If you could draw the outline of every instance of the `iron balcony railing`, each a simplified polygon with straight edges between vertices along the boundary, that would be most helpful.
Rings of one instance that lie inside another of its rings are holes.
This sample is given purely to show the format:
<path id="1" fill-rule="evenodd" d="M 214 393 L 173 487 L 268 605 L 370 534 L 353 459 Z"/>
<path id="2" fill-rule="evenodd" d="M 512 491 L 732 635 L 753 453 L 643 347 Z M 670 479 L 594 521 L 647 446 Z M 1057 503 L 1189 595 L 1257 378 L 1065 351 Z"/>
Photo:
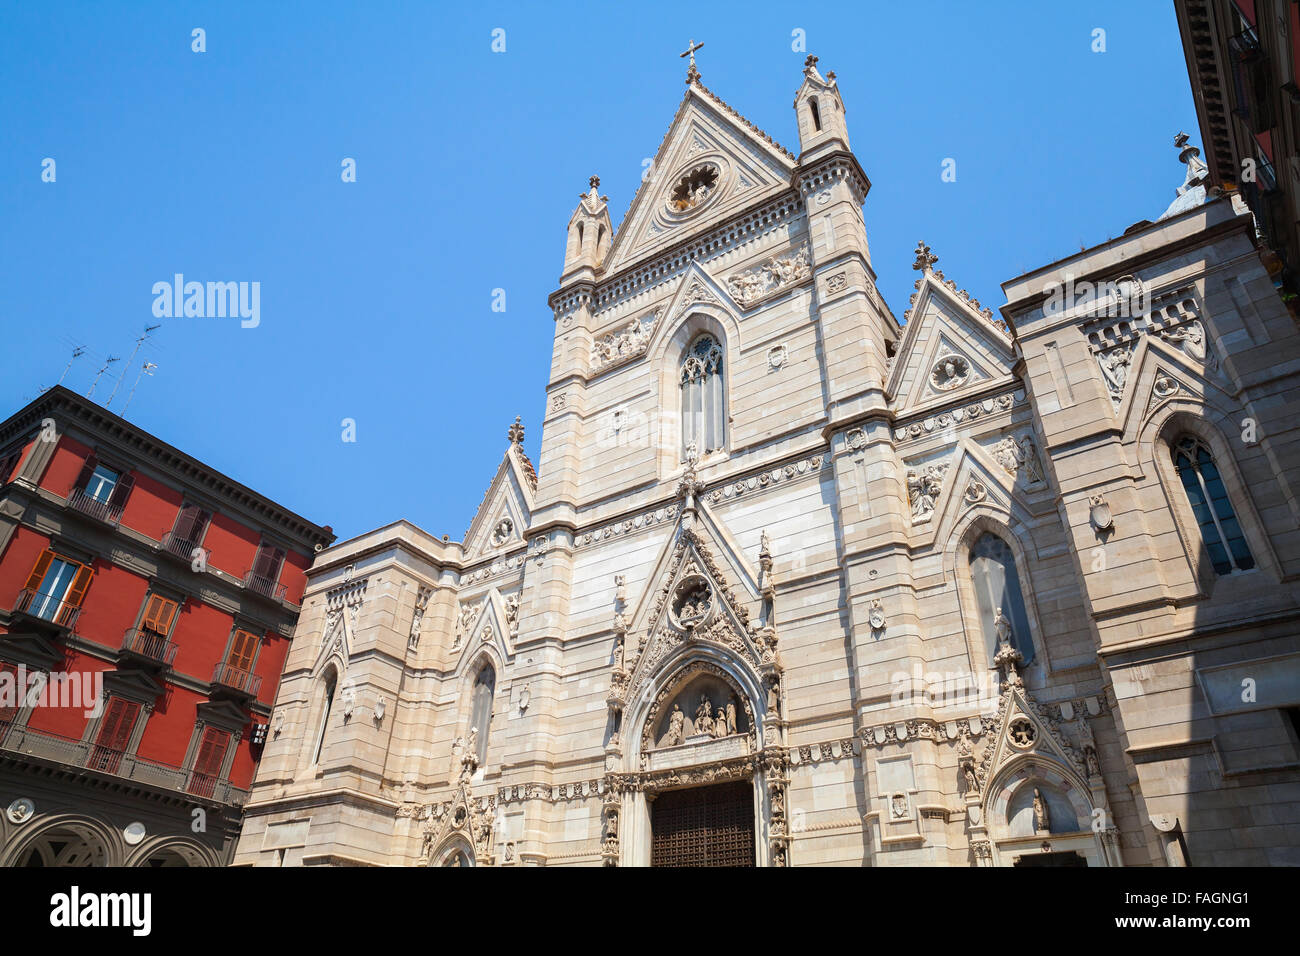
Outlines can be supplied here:
<path id="1" fill-rule="evenodd" d="M 205 552 L 196 542 L 179 536 L 170 531 L 164 534 L 160 542 L 160 548 L 186 561 L 193 561 L 195 548 Z"/>
<path id="2" fill-rule="evenodd" d="M 108 501 L 104 501 L 97 499 L 80 489 L 75 489 L 69 497 L 68 502 L 71 507 L 100 521 L 116 526 L 120 521 L 123 509 L 121 505 L 113 505 Z"/>
<path id="3" fill-rule="evenodd" d="M 20 592 L 12 612 L 51 623 L 56 626 L 70 630 L 74 629 L 80 608 L 68 605 L 63 601 L 63 595 L 50 592 L 42 592 L 37 589 L 25 589 Z"/>
<path id="4" fill-rule="evenodd" d="M 125 632 L 121 648 L 123 653 L 169 667 L 173 665 L 179 645 L 167 640 L 166 636 L 144 628 L 132 628 Z"/>
<path id="5" fill-rule="evenodd" d="M 260 676 L 223 662 L 217 664 L 213 674 L 212 684 L 216 687 L 229 689 L 254 698 L 259 692 L 262 680 Z"/>
<path id="6" fill-rule="evenodd" d="M 250 792 L 235 786 L 228 781 L 174 765 L 151 760 L 95 744 L 25 727 L 11 726 L 7 734 L 0 734 L 0 750 L 11 752 L 107 774 L 157 788 L 200 796 L 226 805 L 241 806 L 247 802 Z"/>
<path id="7" fill-rule="evenodd" d="M 259 594 L 282 602 L 286 600 L 287 589 L 285 585 L 279 585 L 272 579 L 257 574 L 252 570 L 248 570 L 243 579 L 243 584 L 245 588 Z"/>

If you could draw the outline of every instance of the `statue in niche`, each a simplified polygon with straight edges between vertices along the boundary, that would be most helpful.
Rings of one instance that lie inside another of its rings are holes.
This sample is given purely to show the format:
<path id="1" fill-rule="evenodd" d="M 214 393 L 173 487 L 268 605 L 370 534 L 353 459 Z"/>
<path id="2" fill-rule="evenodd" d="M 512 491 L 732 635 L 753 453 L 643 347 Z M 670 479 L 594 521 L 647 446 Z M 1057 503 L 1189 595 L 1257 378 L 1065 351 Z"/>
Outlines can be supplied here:
<path id="1" fill-rule="evenodd" d="M 1034 788 L 1033 804 L 1034 833 L 1050 832 L 1050 813 L 1046 802 L 1043 798 L 1038 788 Z"/>
<path id="2" fill-rule="evenodd" d="M 669 722 L 669 728 L 665 746 L 675 746 L 684 742 L 684 728 L 685 716 L 679 705 L 675 703 Z"/>
<path id="3" fill-rule="evenodd" d="M 728 702 L 726 709 L 726 714 L 727 724 L 732 734 L 738 733 L 737 714 L 737 701 L 734 694 Z"/>
<path id="4" fill-rule="evenodd" d="M 711 716 L 711 705 L 706 694 L 702 694 L 696 713 L 694 723 L 694 730 L 697 735 L 711 736 L 713 732 L 713 720 Z"/>
<path id="5" fill-rule="evenodd" d="M 726 713 L 720 705 L 716 711 L 716 716 L 713 729 L 713 737 L 720 738 L 728 736 L 732 731 L 729 727 Z"/>
<path id="6" fill-rule="evenodd" d="M 997 607 L 993 623 L 999 645 L 1005 644 L 1010 645 L 1013 643 L 1013 630 L 1010 622 L 1004 614 L 1002 607 Z"/>
<path id="7" fill-rule="evenodd" d="M 770 715 L 780 717 L 780 690 L 779 681 L 776 677 L 772 677 L 769 681 L 768 686 L 768 704 L 767 708 Z"/>
<path id="8" fill-rule="evenodd" d="M 967 792 L 973 793 L 977 793 L 979 789 L 977 779 L 972 765 L 968 763 L 963 768 L 964 775 L 967 788 Z"/>

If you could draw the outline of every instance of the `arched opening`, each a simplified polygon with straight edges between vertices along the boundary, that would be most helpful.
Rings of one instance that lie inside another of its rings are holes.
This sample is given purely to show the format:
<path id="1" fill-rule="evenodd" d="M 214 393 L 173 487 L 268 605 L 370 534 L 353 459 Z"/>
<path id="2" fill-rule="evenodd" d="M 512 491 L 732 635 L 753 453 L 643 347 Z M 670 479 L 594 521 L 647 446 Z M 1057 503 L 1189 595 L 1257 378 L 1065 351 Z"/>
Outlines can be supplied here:
<path id="1" fill-rule="evenodd" d="M 1005 540 L 990 532 L 985 532 L 972 545 L 969 556 L 970 582 L 975 592 L 981 629 L 984 637 L 988 660 L 992 660 L 1004 640 L 1020 651 L 1026 664 L 1034 659 L 1034 647 L 1019 576 L 1012 550 Z"/>
<path id="2" fill-rule="evenodd" d="M 706 333 L 695 338 L 684 352 L 680 365 L 681 410 L 682 430 L 681 456 L 684 462 L 693 456 L 702 457 L 725 446 L 724 356 L 722 347 L 712 334 Z"/>
<path id="3" fill-rule="evenodd" d="M 108 851 L 102 840 L 91 828 L 74 824 L 69 824 L 54 828 L 40 835 L 21 853 L 15 865 L 22 867 L 102 867 L 108 865 Z"/>
<path id="4" fill-rule="evenodd" d="M 319 763 L 322 753 L 337 686 L 337 673 L 332 666 L 324 675 L 323 700 L 323 705 L 315 737 L 311 765 L 315 766 Z"/>
<path id="5" fill-rule="evenodd" d="M 471 697 L 470 729 L 475 739 L 476 757 L 480 767 L 486 763 L 493 698 L 495 690 L 495 670 L 491 664 L 485 662 L 475 675 Z"/>
<path id="6" fill-rule="evenodd" d="M 1201 540 L 1208 553 L 1215 572 L 1220 575 L 1253 569 L 1255 563 L 1213 454 L 1206 442 L 1191 434 L 1182 434 L 1171 445 L 1171 454 L 1181 483 L 1197 523 Z"/>
<path id="7" fill-rule="evenodd" d="M 820 112 L 818 102 L 816 97 L 812 97 L 809 101 L 810 111 L 814 126 L 815 131 L 821 131 L 822 127 Z"/>

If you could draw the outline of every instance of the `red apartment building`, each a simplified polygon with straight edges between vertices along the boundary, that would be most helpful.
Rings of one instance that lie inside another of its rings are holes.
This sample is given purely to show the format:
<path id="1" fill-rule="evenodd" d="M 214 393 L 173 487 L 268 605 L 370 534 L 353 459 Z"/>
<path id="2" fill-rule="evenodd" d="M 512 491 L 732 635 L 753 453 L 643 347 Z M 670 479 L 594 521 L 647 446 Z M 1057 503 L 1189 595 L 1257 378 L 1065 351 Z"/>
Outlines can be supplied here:
<path id="1" fill-rule="evenodd" d="M 65 388 L 55 387 L 0 424 L 0 866 L 125 865 L 222 865 L 229 861 L 261 748 L 313 554 L 333 542 L 332 530 L 306 520 Z"/>

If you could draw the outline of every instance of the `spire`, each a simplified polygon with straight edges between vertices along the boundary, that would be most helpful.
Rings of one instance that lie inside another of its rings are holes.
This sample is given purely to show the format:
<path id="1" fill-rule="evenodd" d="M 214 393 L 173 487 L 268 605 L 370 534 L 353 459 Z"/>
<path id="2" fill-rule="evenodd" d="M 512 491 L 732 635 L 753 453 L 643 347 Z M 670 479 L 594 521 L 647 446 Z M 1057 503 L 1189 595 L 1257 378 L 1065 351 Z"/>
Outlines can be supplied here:
<path id="1" fill-rule="evenodd" d="M 687 50 L 679 55 L 683 58 L 689 57 L 689 65 L 686 82 L 689 85 L 699 80 L 702 77 L 696 67 L 694 53 L 704 45 L 702 42 L 698 44 L 691 38 Z"/>
<path id="2" fill-rule="evenodd" d="M 1176 189 L 1176 198 L 1159 218 L 1164 219 L 1200 205 L 1206 200 L 1209 177 L 1209 170 L 1204 161 L 1200 159 L 1200 150 L 1191 144 L 1186 133 L 1181 131 L 1174 137 L 1174 145 L 1179 151 L 1179 160 L 1187 166 L 1183 184 Z"/>
<path id="3" fill-rule="evenodd" d="M 602 266 L 604 258 L 612 243 L 613 231 L 608 212 L 608 197 L 599 193 L 600 178 L 597 174 L 589 177 L 589 191 L 579 195 L 580 203 L 570 220 L 562 283 L 576 271 L 587 271 L 587 278 Z"/>

